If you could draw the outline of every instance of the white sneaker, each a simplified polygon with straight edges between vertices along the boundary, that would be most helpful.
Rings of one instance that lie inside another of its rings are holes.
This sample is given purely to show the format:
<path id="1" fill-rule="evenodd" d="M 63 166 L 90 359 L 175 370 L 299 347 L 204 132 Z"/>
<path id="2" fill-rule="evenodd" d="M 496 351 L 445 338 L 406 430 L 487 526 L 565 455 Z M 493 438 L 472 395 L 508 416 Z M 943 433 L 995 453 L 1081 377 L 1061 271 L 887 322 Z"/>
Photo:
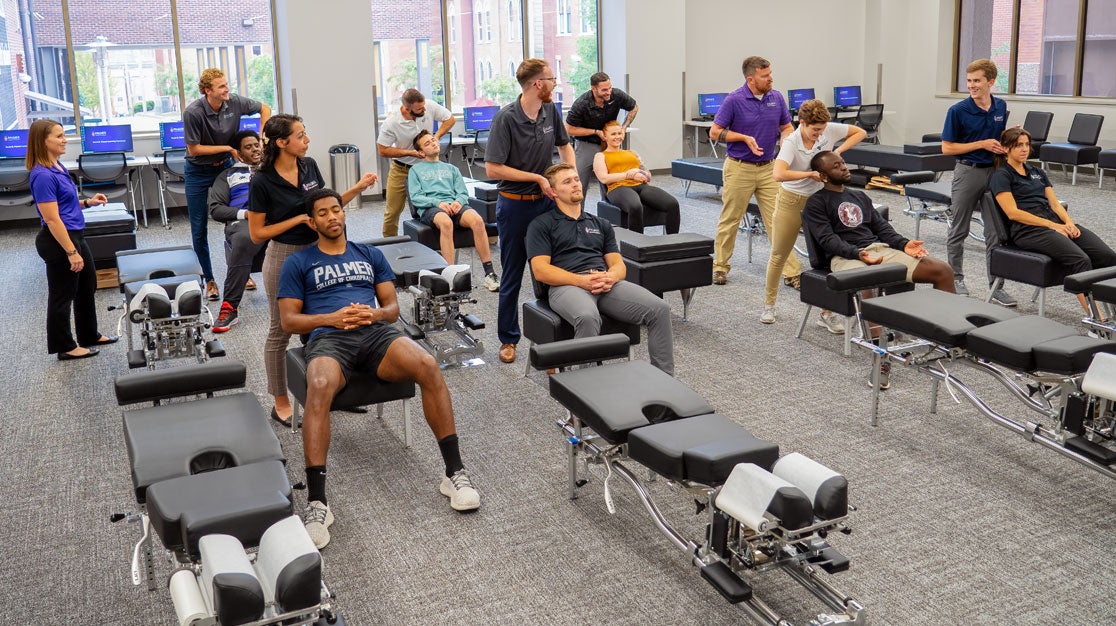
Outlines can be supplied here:
<path id="1" fill-rule="evenodd" d="M 845 332 L 844 323 L 839 318 L 839 316 L 833 313 L 822 314 L 817 321 L 816 325 L 824 328 L 829 332 L 836 335 L 843 335 Z"/>
<path id="2" fill-rule="evenodd" d="M 452 477 L 444 477 L 439 488 L 440 493 L 450 498 L 451 507 L 458 511 L 467 511 L 479 508 L 480 502 L 480 496 L 476 489 L 472 486 L 470 477 L 465 469 L 457 471 Z"/>
<path id="3" fill-rule="evenodd" d="M 495 272 L 491 272 L 484 277 L 483 285 L 489 292 L 495 292 L 499 291 L 500 284 L 500 280 Z"/>
<path id="4" fill-rule="evenodd" d="M 761 323 L 766 324 L 773 324 L 776 320 L 775 308 L 774 305 L 767 305 L 765 304 L 762 312 L 760 318 Z"/>
<path id="5" fill-rule="evenodd" d="M 330 541 L 330 535 L 327 529 L 334 523 L 334 516 L 328 506 L 319 501 L 311 501 L 304 510 L 302 518 L 307 532 L 314 544 L 319 550 L 325 547 Z"/>

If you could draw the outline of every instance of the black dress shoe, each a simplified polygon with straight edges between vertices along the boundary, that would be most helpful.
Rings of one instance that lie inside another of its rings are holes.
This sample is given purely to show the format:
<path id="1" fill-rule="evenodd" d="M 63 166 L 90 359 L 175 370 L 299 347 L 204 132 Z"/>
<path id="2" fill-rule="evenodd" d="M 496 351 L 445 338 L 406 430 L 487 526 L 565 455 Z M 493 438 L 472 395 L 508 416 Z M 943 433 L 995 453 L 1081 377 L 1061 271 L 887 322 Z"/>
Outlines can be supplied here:
<path id="1" fill-rule="evenodd" d="M 74 360 L 87 358 L 95 356 L 100 353 L 97 348 L 90 348 L 87 353 L 78 355 L 72 355 L 66 352 L 59 352 L 57 356 L 58 360 L 61 361 Z"/>
<path id="2" fill-rule="evenodd" d="M 90 345 L 106 345 L 113 344 L 119 341 L 119 336 L 112 335 L 108 336 L 104 336 L 104 339 L 100 339 L 92 344 Z"/>

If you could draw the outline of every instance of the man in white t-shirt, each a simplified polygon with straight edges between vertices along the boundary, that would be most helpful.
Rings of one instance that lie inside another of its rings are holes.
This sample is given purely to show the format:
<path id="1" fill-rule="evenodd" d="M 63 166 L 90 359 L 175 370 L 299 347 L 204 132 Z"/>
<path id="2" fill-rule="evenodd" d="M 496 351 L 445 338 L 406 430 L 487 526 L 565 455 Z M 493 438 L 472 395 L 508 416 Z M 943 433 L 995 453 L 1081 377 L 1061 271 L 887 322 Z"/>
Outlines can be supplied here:
<path id="1" fill-rule="evenodd" d="M 424 95 L 417 89 L 411 88 L 403 92 L 401 108 L 384 119 L 377 141 L 378 155 L 392 160 L 387 179 L 386 189 L 387 195 L 382 234 L 386 237 L 397 235 L 400 216 L 406 203 L 406 185 L 410 167 L 424 158 L 424 154 L 413 147 L 413 142 L 421 130 L 426 130 L 439 139 L 453 127 L 456 120 L 448 109 L 434 102 L 426 102 Z M 439 125 L 436 133 L 434 129 L 435 120 Z"/>
<path id="2" fill-rule="evenodd" d="M 774 323 L 779 278 L 790 255 L 802 225 L 801 214 L 808 198 L 823 187 L 820 174 L 810 169 L 811 158 L 823 151 L 834 151 L 838 155 L 866 138 L 866 131 L 858 127 L 839 123 L 831 123 L 828 108 L 819 100 L 814 99 L 803 103 L 799 110 L 799 127 L 784 139 L 773 166 L 773 177 L 780 185 L 776 198 L 776 208 L 772 219 L 771 252 L 767 268 L 764 308 L 760 320 L 764 324 Z M 834 334 L 843 334 L 845 326 L 828 311 L 823 311 L 818 324 Z M 798 276 L 784 282 L 798 288 Z M 835 144 L 843 140 L 843 144 L 835 149 Z"/>

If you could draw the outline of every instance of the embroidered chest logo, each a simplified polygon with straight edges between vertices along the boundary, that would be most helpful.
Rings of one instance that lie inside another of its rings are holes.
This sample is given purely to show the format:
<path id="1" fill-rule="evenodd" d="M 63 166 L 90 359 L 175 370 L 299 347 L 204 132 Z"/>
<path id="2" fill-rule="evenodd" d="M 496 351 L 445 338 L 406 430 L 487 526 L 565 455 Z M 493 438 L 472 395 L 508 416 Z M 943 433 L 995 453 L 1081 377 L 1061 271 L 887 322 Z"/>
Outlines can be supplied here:
<path id="1" fill-rule="evenodd" d="M 863 214 L 859 205 L 851 202 L 842 202 L 838 207 L 837 211 L 839 219 L 843 225 L 850 228 L 854 228 L 860 226 L 863 222 Z"/>

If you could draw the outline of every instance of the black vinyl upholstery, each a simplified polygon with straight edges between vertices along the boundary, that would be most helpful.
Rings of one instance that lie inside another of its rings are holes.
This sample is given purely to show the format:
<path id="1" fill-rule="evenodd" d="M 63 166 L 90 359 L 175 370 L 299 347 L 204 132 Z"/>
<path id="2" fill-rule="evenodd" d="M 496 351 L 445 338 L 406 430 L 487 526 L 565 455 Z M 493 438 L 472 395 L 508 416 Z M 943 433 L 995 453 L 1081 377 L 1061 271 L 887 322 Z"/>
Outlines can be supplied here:
<path id="1" fill-rule="evenodd" d="M 687 480 L 716 487 L 725 481 L 737 463 L 751 463 L 770 471 L 779 454 L 778 445 L 758 439 L 738 424 L 723 416 L 713 413 L 650 425 L 630 431 L 627 438 L 631 458 L 671 480 Z"/>
<path id="2" fill-rule="evenodd" d="M 1018 314 L 999 306 L 936 290 L 924 289 L 882 297 L 867 299 L 862 302 L 862 315 L 866 319 L 889 328 L 927 339 L 944 346 L 966 348 L 966 339 L 969 333 L 977 328 L 1017 317 Z"/>

